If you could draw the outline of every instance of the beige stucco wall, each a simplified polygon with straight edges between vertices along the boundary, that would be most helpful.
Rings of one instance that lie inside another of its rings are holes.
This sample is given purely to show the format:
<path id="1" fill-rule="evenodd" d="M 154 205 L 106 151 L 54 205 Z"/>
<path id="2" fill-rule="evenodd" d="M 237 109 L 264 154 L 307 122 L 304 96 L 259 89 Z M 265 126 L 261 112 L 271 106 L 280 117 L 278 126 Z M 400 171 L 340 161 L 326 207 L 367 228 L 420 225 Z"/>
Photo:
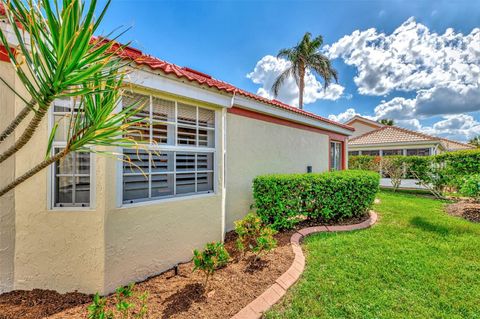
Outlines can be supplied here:
<path id="1" fill-rule="evenodd" d="M 348 125 L 350 125 L 355 128 L 355 130 L 352 135 L 351 138 L 362 135 L 371 131 L 378 129 L 370 125 L 368 125 L 357 120 Z"/>
<path id="2" fill-rule="evenodd" d="M 81 210 L 67 209 L 49 210 L 47 204 L 47 176 L 50 171 L 46 169 L 37 174 L 15 189 L 16 205 L 15 288 L 20 289 L 45 288 L 52 289 L 62 292 L 77 290 L 81 292 L 103 291 L 104 247 L 104 205 L 100 199 L 93 203 L 95 208 Z M 16 174 L 18 176 L 32 167 L 42 159 L 46 151 L 48 133 L 47 120 L 45 119 L 37 132 L 27 146 L 17 153 Z M 105 159 L 97 156 L 95 161 L 96 189 L 96 199 L 103 198 L 105 190 L 104 179 Z"/>
<path id="3" fill-rule="evenodd" d="M 15 195 L 13 191 L 0 198 L 0 293 L 13 289 L 14 265 L 15 239 Z M 0 132 L 6 127 L 14 117 L 15 111 L 15 94 L 4 84 L 0 82 Z M 15 165 L 15 158 L 13 157 L 0 164 L 0 185 L 6 184 L 12 181 L 14 177 Z M 9 63 L 0 61 L 0 76 L 7 81 L 11 86 L 15 86 L 14 70 Z M 13 142 L 15 136 L 12 136 L 0 144 L 0 152 L 9 147 Z"/>
<path id="4" fill-rule="evenodd" d="M 234 221 L 240 219 L 249 212 L 250 205 L 253 204 L 252 189 L 252 182 L 254 177 L 262 174 L 277 173 L 301 173 L 306 172 L 307 166 L 311 165 L 314 172 L 320 172 L 328 170 L 329 139 L 326 135 L 245 117 L 229 113 L 227 117 L 227 169 L 226 182 L 227 186 L 226 201 L 226 230 L 232 229 Z"/>
<path id="5" fill-rule="evenodd" d="M 92 207 L 88 209 L 64 208 L 49 209 L 48 194 L 50 170 L 46 169 L 34 176 L 0 199 L 0 290 L 44 288 L 64 292 L 76 290 L 87 293 L 108 293 L 123 284 L 144 279 L 170 268 L 176 263 L 191 260 L 193 249 L 202 247 L 207 241 L 222 240 L 224 219 L 223 200 L 223 152 L 224 148 L 223 129 L 225 110 L 218 106 L 202 104 L 198 106 L 213 108 L 217 115 L 215 193 L 171 199 L 125 207 L 118 205 L 117 180 L 122 167 L 115 158 L 93 155 L 95 164 L 92 168 L 95 180 Z M 49 134 L 48 116 L 43 121 L 31 141 L 13 157 L 0 167 L 1 185 L 30 169 L 44 158 Z M 6 125 L 24 105 L 4 88 L 0 87 L 0 99 L 1 107 L 0 128 Z M 8 64 L 0 63 L 0 75 L 13 80 L 13 71 Z M 16 131 L 22 132 L 28 119 Z M 190 100 L 178 98 L 186 103 Z M 14 103 L 16 107 L 5 107 Z"/>
<path id="6" fill-rule="evenodd" d="M 203 247 L 208 241 L 221 241 L 223 233 L 222 218 L 223 144 L 222 134 L 224 110 L 213 108 L 216 112 L 216 142 L 217 148 L 215 156 L 216 169 L 215 182 L 216 193 L 209 194 L 188 196 L 129 205 L 116 205 L 116 187 L 119 177 L 117 173 L 119 169 L 115 159 L 108 159 L 106 186 L 106 199 L 107 205 L 105 227 L 105 291 L 110 292 L 120 285 L 142 280 L 171 268 L 177 263 L 191 260 L 193 249 Z"/>

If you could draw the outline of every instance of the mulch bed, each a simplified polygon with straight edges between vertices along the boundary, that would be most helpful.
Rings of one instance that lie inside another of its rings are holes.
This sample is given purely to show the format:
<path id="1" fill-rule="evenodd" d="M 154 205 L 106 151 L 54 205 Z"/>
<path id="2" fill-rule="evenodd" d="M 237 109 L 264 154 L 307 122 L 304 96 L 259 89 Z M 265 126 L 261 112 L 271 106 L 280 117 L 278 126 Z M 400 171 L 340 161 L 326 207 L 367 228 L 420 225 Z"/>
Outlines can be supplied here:
<path id="1" fill-rule="evenodd" d="M 63 294 L 50 290 L 35 289 L 31 291 L 27 291 L 19 290 L 6 293 L 0 295 L 0 319 L 11 319 L 15 318 L 30 319 L 43 318 L 51 314 L 57 313 L 69 308 L 82 304 L 91 302 L 91 296 L 75 292 Z"/>
<path id="2" fill-rule="evenodd" d="M 480 223 L 480 204 L 472 201 L 464 200 L 460 200 L 460 201 L 447 205 L 446 210 L 448 214 L 455 216 L 463 218 L 472 222 Z"/>
<path id="3" fill-rule="evenodd" d="M 149 292 L 148 304 L 149 318 L 201 319 L 230 318 L 262 293 L 271 285 L 290 267 L 294 257 L 290 244 L 290 238 L 295 230 L 280 233 L 276 235 L 278 246 L 274 251 L 265 255 L 252 267 L 252 255 L 241 258 L 235 249 L 236 234 L 232 231 L 226 234 L 225 246 L 233 258 L 233 262 L 226 267 L 217 271 L 210 281 L 207 294 L 204 293 L 202 283 L 204 278 L 200 272 L 193 273 L 193 262 L 179 265 L 178 276 L 171 270 L 157 276 L 152 277 L 143 282 L 136 284 L 134 290 L 140 293 L 145 291 Z M 75 318 L 87 318 L 87 307 L 91 302 L 93 296 L 79 293 L 60 294 L 53 291 L 36 289 L 32 291 L 15 291 L 0 295 L 0 319 L 31 319 L 48 318 L 52 319 Z M 312 226 L 325 225 L 345 225 L 359 223 L 368 219 L 368 215 L 332 222 L 327 222 L 320 220 L 305 220 L 298 224 L 296 229 Z M 108 305 L 114 307 L 114 296 L 109 296 Z"/>

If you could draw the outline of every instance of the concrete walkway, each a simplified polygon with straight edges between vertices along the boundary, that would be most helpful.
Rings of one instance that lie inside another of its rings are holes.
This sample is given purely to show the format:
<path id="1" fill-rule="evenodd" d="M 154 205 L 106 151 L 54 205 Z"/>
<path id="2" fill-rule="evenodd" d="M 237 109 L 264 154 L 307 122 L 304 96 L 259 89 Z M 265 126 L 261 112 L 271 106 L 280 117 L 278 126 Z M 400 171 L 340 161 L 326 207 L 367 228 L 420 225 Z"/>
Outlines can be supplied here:
<path id="1" fill-rule="evenodd" d="M 422 189 L 426 189 L 424 186 L 416 184 L 417 182 L 417 180 L 413 179 L 402 179 L 401 186 L 400 184 L 400 189 L 417 189 L 421 190 Z M 382 187 L 392 187 L 391 179 L 389 178 L 381 178 L 380 185 Z"/>

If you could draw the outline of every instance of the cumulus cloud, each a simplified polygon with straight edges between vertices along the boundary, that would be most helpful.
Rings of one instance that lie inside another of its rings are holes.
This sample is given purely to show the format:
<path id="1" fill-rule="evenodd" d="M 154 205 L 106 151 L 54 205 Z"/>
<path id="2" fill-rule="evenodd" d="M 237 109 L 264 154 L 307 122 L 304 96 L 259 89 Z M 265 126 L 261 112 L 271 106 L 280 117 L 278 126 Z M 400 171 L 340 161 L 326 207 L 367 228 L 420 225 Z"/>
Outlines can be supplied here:
<path id="1" fill-rule="evenodd" d="M 344 112 L 342 112 L 336 115 L 332 114 L 328 116 L 329 119 L 337 122 L 344 123 L 351 119 L 352 118 L 357 115 L 370 119 L 375 120 L 375 118 L 371 116 L 365 115 L 363 115 L 359 113 L 353 108 L 349 108 Z"/>
<path id="2" fill-rule="evenodd" d="M 436 135 L 464 141 L 468 140 L 476 136 L 480 135 L 480 123 L 473 116 L 465 114 L 457 114 L 455 115 L 447 115 L 443 117 L 443 119 L 435 123 L 430 127 L 424 127 L 420 130 L 428 134 Z"/>
<path id="3" fill-rule="evenodd" d="M 246 76 L 256 84 L 262 85 L 256 92 L 261 96 L 272 99 L 274 98 L 271 88 L 277 77 L 290 66 L 290 62 L 270 55 L 267 55 L 258 61 L 253 71 Z M 332 84 L 324 91 L 323 86 L 312 73 L 307 72 L 305 79 L 304 104 L 308 104 L 313 103 L 318 100 L 336 100 L 340 98 L 344 91 L 344 87 L 337 84 Z M 279 92 L 279 96 L 275 98 L 287 104 L 298 106 L 298 94 L 299 90 L 294 78 L 289 78 L 284 83 Z"/>
<path id="4" fill-rule="evenodd" d="M 360 94 L 373 95 L 385 95 L 393 91 L 398 90 L 407 92 L 433 88 L 450 84 L 479 86 L 480 64 L 480 28 L 475 28 L 468 34 L 457 33 L 449 27 L 443 34 L 432 32 L 428 28 L 411 17 L 390 34 L 382 33 L 373 28 L 364 31 L 356 30 L 351 34 L 343 37 L 333 44 L 325 47 L 325 51 L 330 58 L 342 58 L 346 64 L 356 67 L 358 73 L 354 80 Z"/>

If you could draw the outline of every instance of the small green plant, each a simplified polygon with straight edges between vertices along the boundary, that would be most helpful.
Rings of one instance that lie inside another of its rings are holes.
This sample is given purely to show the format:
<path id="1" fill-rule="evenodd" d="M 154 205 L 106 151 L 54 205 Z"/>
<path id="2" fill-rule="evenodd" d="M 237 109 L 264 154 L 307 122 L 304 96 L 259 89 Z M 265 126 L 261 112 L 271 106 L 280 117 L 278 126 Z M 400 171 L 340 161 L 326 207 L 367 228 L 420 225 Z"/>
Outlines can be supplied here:
<path id="1" fill-rule="evenodd" d="M 111 310 L 107 308 L 107 299 L 96 293 L 93 298 L 92 304 L 88 306 L 88 319 L 114 319 L 118 318 L 125 319 L 142 319 L 147 318 L 148 312 L 148 291 L 137 295 L 134 292 L 134 283 L 127 286 L 117 288 L 115 294 L 115 307 Z"/>
<path id="2" fill-rule="evenodd" d="M 94 295 L 93 299 L 92 304 L 89 305 L 87 309 L 88 311 L 88 319 L 114 319 L 114 316 L 112 311 L 107 311 L 106 306 L 106 302 L 107 302 L 106 298 L 100 296 L 98 292 Z"/>
<path id="3" fill-rule="evenodd" d="M 127 319 L 129 316 L 130 309 L 134 307 L 134 305 L 130 300 L 133 295 L 133 290 L 134 284 L 132 283 L 129 285 L 124 287 L 120 287 L 116 289 L 116 308 L 121 315 L 121 319 Z"/>
<path id="4" fill-rule="evenodd" d="M 461 186 L 460 193 L 463 195 L 474 198 L 476 201 L 480 201 L 480 174 L 476 174 L 464 178 L 462 188 Z"/>
<path id="5" fill-rule="evenodd" d="M 261 254 L 272 250 L 276 247 L 277 243 L 274 236 L 277 232 L 271 228 L 264 225 L 260 217 L 253 213 L 249 213 L 241 220 L 235 221 L 235 230 L 238 236 L 236 244 L 238 249 L 244 254 L 249 251 L 255 254 L 254 262 L 259 258 Z"/>
<path id="6" fill-rule="evenodd" d="M 227 265 L 230 259 L 230 256 L 222 243 L 210 242 L 212 243 L 207 243 L 205 249 L 201 252 L 196 249 L 194 251 L 194 257 L 193 259 L 194 263 L 194 267 L 193 271 L 199 270 L 203 272 L 205 276 L 204 287 L 204 291 L 207 292 L 208 283 L 209 279 L 214 273 L 218 269 Z"/>

